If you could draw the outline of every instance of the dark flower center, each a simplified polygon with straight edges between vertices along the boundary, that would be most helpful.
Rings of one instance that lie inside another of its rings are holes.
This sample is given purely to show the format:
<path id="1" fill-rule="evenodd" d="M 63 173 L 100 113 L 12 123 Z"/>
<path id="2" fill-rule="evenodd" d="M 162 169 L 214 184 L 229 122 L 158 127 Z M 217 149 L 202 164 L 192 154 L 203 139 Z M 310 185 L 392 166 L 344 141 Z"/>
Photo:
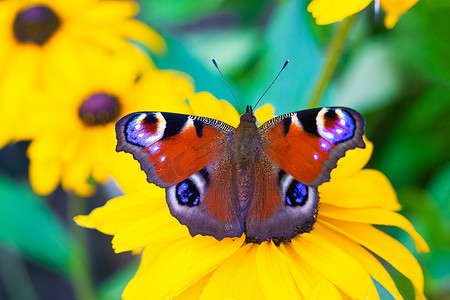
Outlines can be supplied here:
<path id="1" fill-rule="evenodd" d="M 113 121 L 117 119 L 120 113 L 120 104 L 118 98 L 114 96 L 110 95 L 106 93 L 97 93 L 90 96 L 84 100 L 79 109 L 79 116 L 83 123 L 88 126 L 104 125 Z"/>
<path id="2" fill-rule="evenodd" d="M 14 35 L 19 42 L 29 42 L 42 45 L 54 34 L 59 27 L 61 23 L 60 19 L 58 17 L 49 7 L 41 5 L 36 5 L 25 8 L 16 15 L 13 26 Z"/>

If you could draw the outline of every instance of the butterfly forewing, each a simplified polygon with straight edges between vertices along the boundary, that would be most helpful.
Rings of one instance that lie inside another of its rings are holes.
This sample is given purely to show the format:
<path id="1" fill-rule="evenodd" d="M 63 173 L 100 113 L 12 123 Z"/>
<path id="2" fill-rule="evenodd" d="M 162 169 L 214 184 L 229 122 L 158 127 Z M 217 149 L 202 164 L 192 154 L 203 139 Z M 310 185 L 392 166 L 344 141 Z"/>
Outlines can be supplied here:
<path id="1" fill-rule="evenodd" d="M 124 151 L 133 155 L 140 163 L 141 167 L 147 174 L 148 181 L 164 188 L 180 182 L 219 158 L 222 154 L 226 143 L 233 131 L 232 127 L 222 122 L 212 119 L 179 114 L 158 112 L 138 112 L 126 116 L 117 122 L 116 127 L 117 141 L 117 151 Z"/>
<path id="2" fill-rule="evenodd" d="M 268 121 L 258 128 L 263 141 L 264 152 L 285 171 L 294 177 L 298 181 L 311 186 L 317 186 L 324 182 L 329 181 L 331 170 L 336 167 L 337 160 L 345 155 L 345 151 L 358 147 L 365 148 L 362 137 L 364 132 L 364 120 L 361 115 L 352 109 L 340 107 L 327 107 L 300 111 L 280 116 Z"/>

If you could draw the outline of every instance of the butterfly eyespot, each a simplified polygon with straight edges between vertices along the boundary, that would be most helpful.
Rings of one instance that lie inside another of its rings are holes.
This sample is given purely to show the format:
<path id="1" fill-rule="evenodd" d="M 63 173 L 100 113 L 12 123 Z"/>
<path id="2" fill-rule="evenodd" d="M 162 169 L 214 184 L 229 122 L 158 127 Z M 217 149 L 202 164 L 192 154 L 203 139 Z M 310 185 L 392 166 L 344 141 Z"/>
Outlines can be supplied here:
<path id="1" fill-rule="evenodd" d="M 176 189 L 176 197 L 179 204 L 183 206 L 187 206 L 191 207 L 196 206 L 200 204 L 200 193 L 196 186 L 194 184 L 190 179 L 187 179 L 177 184 Z"/>
<path id="2" fill-rule="evenodd" d="M 299 182 L 294 180 L 290 185 L 286 192 L 285 200 L 285 204 L 292 207 L 299 206 L 303 206 L 306 202 L 306 201 L 308 194 L 308 188 L 303 184 Z"/>
<path id="3" fill-rule="evenodd" d="M 317 125 L 318 133 L 324 138 L 328 141 L 332 143 L 337 143 L 345 141 L 351 139 L 353 136 L 356 128 L 355 123 L 352 117 L 345 111 L 341 109 L 323 108 L 317 115 Z"/>
<path id="4" fill-rule="evenodd" d="M 163 136 L 166 126 L 166 121 L 164 117 L 161 113 L 156 112 L 154 113 L 144 113 L 138 114 L 129 120 L 124 127 L 124 134 L 127 142 L 135 145 L 143 147 L 147 147 L 151 145 L 160 140 Z M 153 149 L 149 149 L 150 153 L 158 152 L 159 148 L 159 144 Z"/>

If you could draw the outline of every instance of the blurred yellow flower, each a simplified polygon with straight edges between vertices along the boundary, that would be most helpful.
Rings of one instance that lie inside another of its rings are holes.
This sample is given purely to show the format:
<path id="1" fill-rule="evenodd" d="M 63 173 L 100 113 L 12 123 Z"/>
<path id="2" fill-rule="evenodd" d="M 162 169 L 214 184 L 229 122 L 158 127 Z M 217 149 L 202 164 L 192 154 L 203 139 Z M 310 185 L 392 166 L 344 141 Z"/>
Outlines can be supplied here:
<path id="1" fill-rule="evenodd" d="M 108 54 L 118 52 L 124 52 L 140 61 L 143 55 L 135 55 L 138 49 L 126 39 L 136 40 L 148 46 L 154 51 L 163 51 L 165 47 L 164 41 L 156 32 L 142 23 L 131 18 L 138 12 L 138 4 L 132 1 L 68 0 L 64 1 L 50 0 L 5 0 L 0 2 L 0 67 L 1 71 L 0 80 L 0 118 L 13 115 L 18 118 L 28 111 L 35 100 L 35 93 L 47 89 L 49 84 L 49 78 L 54 77 L 69 78 L 74 74 L 78 74 L 87 57 L 94 53 Z M 0 135 L 0 147 L 12 139 L 21 139 L 15 131 L 15 124 L 6 124 Z"/>
<path id="2" fill-rule="evenodd" d="M 340 21 L 349 16 L 359 12 L 369 5 L 373 0 L 313 0 L 308 6 L 308 11 L 311 12 L 316 21 L 317 24 L 322 25 L 329 24 L 335 22 Z M 390 29 L 393 28 L 398 21 L 400 16 L 416 4 L 420 0 L 379 0 L 381 8 L 386 12 L 386 15 L 384 21 L 385 26 Z"/>
<path id="3" fill-rule="evenodd" d="M 26 122 L 33 125 L 22 128 L 32 140 L 28 150 L 30 165 L 29 175 L 33 189 L 40 194 L 49 194 L 61 183 L 66 190 L 73 190 L 84 197 L 92 192 L 92 188 L 87 182 L 90 177 L 99 182 L 103 182 L 118 168 L 124 168 L 122 157 L 115 152 L 115 122 L 124 115 L 138 110 L 166 110 L 188 112 L 186 99 L 192 91 L 192 87 L 188 80 L 179 73 L 148 68 L 144 70 L 131 63 L 129 57 L 116 55 L 108 58 L 99 54 L 78 77 L 74 76 L 71 81 L 62 82 L 55 78 L 46 93 L 36 95 L 39 99 L 31 114 L 27 117 Z"/>
<path id="4" fill-rule="evenodd" d="M 349 150 L 331 175 L 331 181 L 319 186 L 320 200 L 318 216 L 312 231 L 293 238 L 291 242 L 284 242 L 278 247 L 271 241 L 255 244 L 244 238 L 226 238 L 220 241 L 208 236 L 190 236 L 187 228 L 172 217 L 166 204 L 164 190 L 149 184 L 142 184 L 137 191 L 111 200 L 104 206 L 96 209 L 86 216 L 78 216 L 74 219 L 79 225 L 96 229 L 106 234 L 114 235 L 112 243 L 116 252 L 132 251 L 137 252 L 143 249 L 140 267 L 122 295 L 124 299 L 337 299 L 379 299 L 373 280 L 379 281 L 397 300 L 402 298 L 388 272 L 371 252 L 379 256 L 412 281 L 418 299 L 423 299 L 423 273 L 414 256 L 399 242 L 377 228 L 373 224 L 395 226 L 407 231 L 412 237 L 418 251 L 428 251 L 428 245 L 404 217 L 394 211 L 400 209 L 394 190 L 385 176 L 377 170 L 362 169 L 371 156 L 373 145 L 366 139 L 366 149 Z M 238 123 L 238 115 L 231 106 L 222 101 L 216 101 L 206 92 L 189 97 L 192 113 L 218 118 L 234 126 Z M 274 111 L 267 106 L 262 108 L 258 115 L 265 119 Z"/>

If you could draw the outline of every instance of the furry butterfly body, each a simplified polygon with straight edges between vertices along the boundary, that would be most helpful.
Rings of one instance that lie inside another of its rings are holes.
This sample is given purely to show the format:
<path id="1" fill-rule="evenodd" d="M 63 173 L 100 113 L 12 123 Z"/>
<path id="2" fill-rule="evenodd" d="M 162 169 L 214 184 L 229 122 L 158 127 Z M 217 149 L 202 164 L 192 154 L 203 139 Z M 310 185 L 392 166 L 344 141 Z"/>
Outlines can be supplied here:
<path id="1" fill-rule="evenodd" d="M 199 234 L 212 236 L 219 240 L 225 237 L 239 237 L 245 232 L 247 236 L 262 241 L 270 239 L 288 240 L 299 233 L 311 230 L 317 214 L 319 197 L 317 187 L 330 179 L 330 172 L 347 150 L 363 146 L 364 120 L 360 114 L 348 108 L 334 107 L 305 110 L 276 117 L 257 127 L 252 108 L 248 106 L 237 128 L 217 120 L 203 117 L 160 112 L 138 112 L 125 116 L 116 124 L 117 150 L 131 153 L 140 163 L 142 169 L 146 172 L 148 181 L 166 189 L 166 199 L 171 213 L 182 224 L 187 226 L 192 236 Z"/>

